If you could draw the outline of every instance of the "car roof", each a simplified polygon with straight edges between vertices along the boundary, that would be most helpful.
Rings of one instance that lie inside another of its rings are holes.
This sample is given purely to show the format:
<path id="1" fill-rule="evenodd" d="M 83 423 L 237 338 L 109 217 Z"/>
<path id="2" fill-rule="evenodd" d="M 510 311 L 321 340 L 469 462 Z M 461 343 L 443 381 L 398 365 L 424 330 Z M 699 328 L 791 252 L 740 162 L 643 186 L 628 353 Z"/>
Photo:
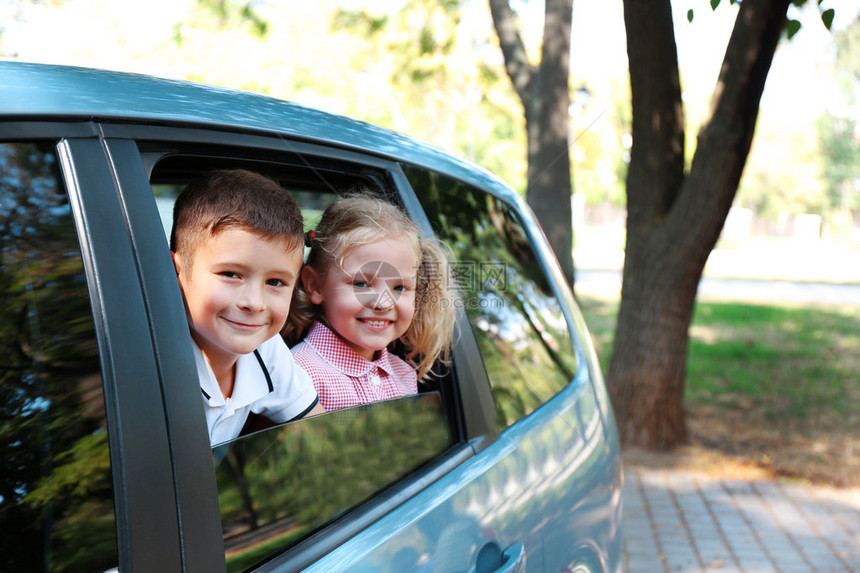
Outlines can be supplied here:
<path id="1" fill-rule="evenodd" d="M 469 161 L 403 135 L 377 126 L 274 98 L 242 91 L 144 75 L 87 68 L 0 60 L 0 120 L 111 120 L 180 125 L 268 133 L 360 151 L 425 167 L 483 187 L 510 201 L 520 202 L 518 195 L 497 176 Z"/>

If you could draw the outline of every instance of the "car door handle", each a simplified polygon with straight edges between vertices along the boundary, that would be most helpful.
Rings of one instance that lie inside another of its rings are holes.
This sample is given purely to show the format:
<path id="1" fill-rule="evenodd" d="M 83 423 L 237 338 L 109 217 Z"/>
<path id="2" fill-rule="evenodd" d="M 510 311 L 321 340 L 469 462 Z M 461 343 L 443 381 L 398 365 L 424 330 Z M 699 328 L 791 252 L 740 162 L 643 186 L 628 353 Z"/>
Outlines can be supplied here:
<path id="1" fill-rule="evenodd" d="M 500 568 L 496 569 L 496 573 L 526 573 L 526 552 L 523 543 L 516 543 L 507 548 L 502 554 L 502 562 Z"/>
<path id="2" fill-rule="evenodd" d="M 471 569 L 469 573 L 526 573 L 526 554 L 524 545 L 521 543 L 516 543 L 510 546 L 503 552 L 497 543 L 491 542 L 482 547 L 478 553 L 475 566 Z"/>

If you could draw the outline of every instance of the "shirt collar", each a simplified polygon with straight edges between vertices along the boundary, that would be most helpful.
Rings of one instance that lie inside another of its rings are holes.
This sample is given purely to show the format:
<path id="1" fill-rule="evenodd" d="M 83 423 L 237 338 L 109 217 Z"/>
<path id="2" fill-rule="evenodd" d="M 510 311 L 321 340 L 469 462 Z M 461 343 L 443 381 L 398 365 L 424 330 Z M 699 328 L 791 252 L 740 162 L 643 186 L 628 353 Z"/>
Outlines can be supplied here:
<path id="1" fill-rule="evenodd" d="M 230 400 L 233 407 L 237 408 L 248 405 L 268 394 L 269 390 L 264 374 L 259 363 L 253 353 L 245 355 L 239 355 L 237 359 L 233 393 Z M 210 365 L 201 350 L 195 343 L 194 348 L 200 386 L 207 403 L 212 407 L 219 407 L 227 404 Z"/>
<path id="2" fill-rule="evenodd" d="M 390 376 L 394 373 L 389 360 L 390 355 L 387 348 L 383 348 L 376 360 L 370 361 L 360 355 L 347 345 L 343 340 L 324 324 L 316 322 L 305 337 L 305 341 L 329 364 L 347 376 L 360 377 L 370 373 L 376 366 Z"/>

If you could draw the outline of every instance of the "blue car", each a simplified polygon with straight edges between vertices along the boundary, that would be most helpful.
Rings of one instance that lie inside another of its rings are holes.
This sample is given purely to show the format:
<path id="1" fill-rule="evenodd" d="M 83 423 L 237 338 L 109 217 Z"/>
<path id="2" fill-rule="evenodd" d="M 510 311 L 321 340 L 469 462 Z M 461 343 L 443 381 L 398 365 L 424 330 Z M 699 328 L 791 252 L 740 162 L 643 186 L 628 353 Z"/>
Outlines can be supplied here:
<path id="1" fill-rule="evenodd" d="M 77 68 L 0 61 L 0 311 L 0 532 L 0 571 L 148 572 L 289 571 L 336 572 L 616 572 L 621 570 L 621 464 L 615 423 L 589 333 L 539 226 L 523 200 L 501 180 L 469 162 L 387 130 L 263 96 L 150 77 Z M 210 448 L 189 328 L 168 245 L 172 203 L 187 182 L 213 169 L 246 168 L 277 180 L 297 200 L 309 225 L 345 189 L 370 185 L 407 211 L 423 233 L 446 241 L 455 255 L 457 330 L 452 361 L 415 396 L 351 408 L 254 432 Z"/>

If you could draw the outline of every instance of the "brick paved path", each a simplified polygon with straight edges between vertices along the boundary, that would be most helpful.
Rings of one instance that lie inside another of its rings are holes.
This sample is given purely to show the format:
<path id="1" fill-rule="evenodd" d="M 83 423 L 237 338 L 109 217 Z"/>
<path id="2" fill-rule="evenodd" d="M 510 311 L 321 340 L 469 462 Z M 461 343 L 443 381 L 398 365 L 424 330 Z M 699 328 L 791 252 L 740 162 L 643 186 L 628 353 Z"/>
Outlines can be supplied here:
<path id="1" fill-rule="evenodd" d="M 647 468 L 635 466 L 625 468 L 623 529 L 625 538 L 624 573 L 704 572 L 727 573 L 860 572 L 860 488 L 841 490 L 820 487 L 789 485 L 767 481 L 744 481 L 716 478 L 690 472 Z"/>

